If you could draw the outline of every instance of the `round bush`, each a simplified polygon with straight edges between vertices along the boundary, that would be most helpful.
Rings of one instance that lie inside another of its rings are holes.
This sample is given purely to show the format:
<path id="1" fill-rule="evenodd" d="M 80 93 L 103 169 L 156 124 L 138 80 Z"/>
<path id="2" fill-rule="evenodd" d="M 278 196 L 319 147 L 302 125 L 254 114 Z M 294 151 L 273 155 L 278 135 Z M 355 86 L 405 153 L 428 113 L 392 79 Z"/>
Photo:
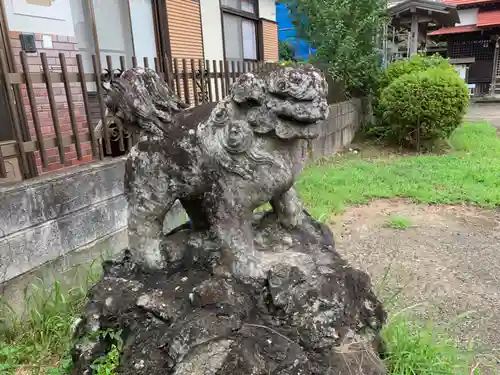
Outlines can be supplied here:
<path id="1" fill-rule="evenodd" d="M 391 63 L 381 76 L 379 80 L 379 88 L 382 90 L 388 86 L 397 79 L 405 74 L 421 72 L 431 68 L 438 68 L 454 70 L 453 66 L 449 62 L 449 61 L 438 54 L 430 56 L 415 55 L 410 60 L 399 60 Z"/>
<path id="2" fill-rule="evenodd" d="M 467 87 L 465 83 L 454 70 L 438 68 L 432 68 L 424 71 L 402 75 L 381 92 L 380 103 L 383 113 L 383 120 L 386 125 L 387 135 L 394 139 L 401 145 L 414 147 L 427 146 L 439 139 L 445 139 L 460 125 L 466 110 L 469 99 Z"/>

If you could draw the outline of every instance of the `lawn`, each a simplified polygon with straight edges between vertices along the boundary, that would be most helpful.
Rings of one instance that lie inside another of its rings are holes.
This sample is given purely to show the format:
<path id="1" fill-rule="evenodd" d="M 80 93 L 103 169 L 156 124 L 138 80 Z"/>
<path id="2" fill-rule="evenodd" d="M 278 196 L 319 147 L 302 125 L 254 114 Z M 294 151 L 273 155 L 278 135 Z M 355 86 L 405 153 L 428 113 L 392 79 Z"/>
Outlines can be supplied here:
<path id="1" fill-rule="evenodd" d="M 352 204 L 364 203 L 374 198 L 407 197 L 423 203 L 468 203 L 486 207 L 500 206 L 500 141 L 497 137 L 495 129 L 486 123 L 469 123 L 455 131 L 449 141 L 450 151 L 442 155 L 414 155 L 406 156 L 383 153 L 367 160 L 364 153 L 342 155 L 310 165 L 302 174 L 297 184 L 301 195 L 310 212 L 317 218 L 325 220 Z M 2 317 L 9 317 L 8 311 L 0 309 L 0 375 L 41 373 L 48 375 L 61 375 L 67 373 L 68 351 L 71 345 L 71 324 L 83 302 L 87 286 L 66 292 L 57 282 L 51 292 L 39 287 L 29 299 L 27 320 L 2 327 Z M 408 317 L 403 314 L 394 314 L 383 332 L 387 345 L 387 363 L 393 375 L 427 374 L 477 374 L 467 353 L 460 352 L 448 338 L 432 327 L 409 323 Z M 392 217 L 387 225 L 403 230 L 412 225 L 405 217 Z"/>
<path id="2" fill-rule="evenodd" d="M 302 198 L 313 216 L 322 220 L 334 213 L 341 211 L 348 205 L 364 203 L 374 198 L 406 197 L 422 203 L 442 204 L 469 203 L 485 207 L 494 207 L 500 205 L 500 140 L 496 135 L 496 129 L 487 123 L 468 123 L 456 130 L 449 141 L 450 152 L 440 155 L 388 156 L 384 154 L 378 158 L 372 158 L 368 161 L 363 159 L 363 152 L 356 155 L 343 156 L 321 161 L 305 170 L 297 184 Z"/>

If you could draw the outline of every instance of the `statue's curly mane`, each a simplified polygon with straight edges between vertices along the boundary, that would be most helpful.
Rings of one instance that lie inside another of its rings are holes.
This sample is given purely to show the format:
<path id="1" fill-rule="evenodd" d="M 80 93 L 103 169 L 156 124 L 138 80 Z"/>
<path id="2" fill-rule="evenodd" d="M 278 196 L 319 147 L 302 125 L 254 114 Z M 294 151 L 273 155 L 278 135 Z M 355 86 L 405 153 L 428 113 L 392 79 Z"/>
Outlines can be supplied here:
<path id="1" fill-rule="evenodd" d="M 173 116 L 188 107 L 171 89 L 160 77 L 154 70 L 147 68 L 135 68 L 126 71 L 120 74 L 116 77 L 112 74 L 108 74 L 107 85 L 104 85 L 106 92 L 105 102 L 112 114 L 122 118 L 126 125 L 137 125 L 144 131 L 155 134 L 161 135 L 168 131 L 168 125 L 173 124 Z"/>
<path id="2" fill-rule="evenodd" d="M 299 69 L 291 67 L 283 68 L 260 75 L 245 73 L 233 84 L 227 97 L 215 107 L 209 119 L 198 127 L 198 137 L 206 152 L 228 171 L 249 179 L 258 164 L 273 164 L 275 158 L 267 147 L 263 147 L 264 138 L 270 139 L 274 137 L 283 141 L 313 138 L 317 135 L 315 131 L 310 125 L 326 118 L 328 111 L 326 100 L 327 87 L 325 81 L 318 70 L 311 66 Z M 232 131 L 240 143 L 228 144 Z"/>

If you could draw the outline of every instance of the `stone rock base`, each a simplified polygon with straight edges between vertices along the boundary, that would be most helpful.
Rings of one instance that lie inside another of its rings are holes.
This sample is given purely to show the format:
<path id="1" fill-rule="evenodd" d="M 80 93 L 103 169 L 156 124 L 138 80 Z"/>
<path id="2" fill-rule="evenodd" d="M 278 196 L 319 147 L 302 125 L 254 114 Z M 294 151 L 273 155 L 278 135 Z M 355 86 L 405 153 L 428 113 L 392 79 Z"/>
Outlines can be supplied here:
<path id="1" fill-rule="evenodd" d="M 73 351 L 74 366 L 72 374 L 93 374 L 92 364 L 107 354 L 115 344 L 121 351 L 116 374 L 125 375 L 335 375 L 339 374 L 372 375 L 387 374 L 378 354 L 380 330 L 387 316 L 372 290 L 369 276 L 349 266 L 335 251 L 332 235 L 328 228 L 308 217 L 300 228 L 288 230 L 280 226 L 271 212 L 256 217 L 254 224 L 257 257 L 266 271 L 266 278 L 261 280 L 243 280 L 232 277 L 225 265 L 230 253 L 216 246 L 208 234 L 193 233 L 187 224 L 172 232 L 165 240 L 165 256 L 171 261 L 168 269 L 157 271 L 145 270 L 132 263 L 126 253 L 121 261 L 105 263 L 103 278 L 93 287 L 82 318 L 77 325 L 75 335 L 78 342 Z"/>

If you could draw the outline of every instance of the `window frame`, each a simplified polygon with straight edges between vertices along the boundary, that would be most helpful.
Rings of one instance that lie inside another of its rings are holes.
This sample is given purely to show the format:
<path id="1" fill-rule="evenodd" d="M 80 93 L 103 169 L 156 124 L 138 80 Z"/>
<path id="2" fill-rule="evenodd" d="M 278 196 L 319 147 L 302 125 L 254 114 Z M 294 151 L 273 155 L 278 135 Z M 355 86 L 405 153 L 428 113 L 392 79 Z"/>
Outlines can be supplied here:
<path id="1" fill-rule="evenodd" d="M 239 17 L 243 19 L 249 20 L 255 23 L 256 37 L 256 59 L 247 59 L 243 58 L 243 63 L 252 62 L 257 62 L 261 61 L 262 57 L 261 45 L 262 37 L 262 31 L 261 24 L 259 16 L 259 0 L 253 0 L 255 12 L 249 12 L 234 8 L 222 5 L 222 1 L 219 1 L 221 16 L 222 35 L 223 49 L 224 60 L 227 61 L 225 40 L 224 23 L 224 14 L 226 14 Z M 240 42 L 243 43 L 243 38 Z"/>

